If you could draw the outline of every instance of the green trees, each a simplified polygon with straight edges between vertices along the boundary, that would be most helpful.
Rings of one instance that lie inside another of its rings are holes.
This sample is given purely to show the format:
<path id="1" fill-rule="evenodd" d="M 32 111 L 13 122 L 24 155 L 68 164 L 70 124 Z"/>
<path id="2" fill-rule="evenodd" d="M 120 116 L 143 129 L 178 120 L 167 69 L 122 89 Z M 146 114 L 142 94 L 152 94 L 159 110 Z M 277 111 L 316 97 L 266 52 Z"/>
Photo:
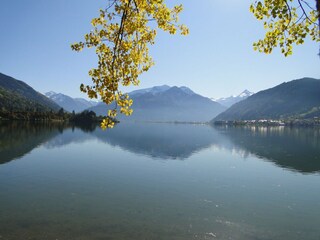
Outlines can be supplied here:
<path id="1" fill-rule="evenodd" d="M 263 39 L 258 40 L 254 45 L 254 49 L 269 54 L 276 47 L 280 47 L 282 53 L 286 56 L 291 55 L 292 53 L 293 44 L 299 45 L 304 43 L 305 38 L 309 37 L 314 41 L 320 42 L 319 22 L 320 24 L 320 0 L 313 1 L 307 0 L 265 0 L 261 1 L 256 1 L 250 6 L 250 10 L 258 20 L 263 21 L 264 28 L 266 29 L 266 33 Z"/>

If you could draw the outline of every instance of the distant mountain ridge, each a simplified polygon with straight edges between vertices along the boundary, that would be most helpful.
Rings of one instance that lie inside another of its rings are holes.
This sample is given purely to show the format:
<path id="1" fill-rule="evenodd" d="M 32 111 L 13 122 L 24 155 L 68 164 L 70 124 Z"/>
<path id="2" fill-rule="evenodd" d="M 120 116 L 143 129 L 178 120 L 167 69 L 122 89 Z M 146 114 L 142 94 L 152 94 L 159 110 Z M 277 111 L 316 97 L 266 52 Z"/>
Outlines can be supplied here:
<path id="1" fill-rule="evenodd" d="M 129 93 L 131 97 L 135 95 L 139 95 L 149 93 L 154 94 L 152 95 L 168 90 L 170 87 L 167 85 L 164 85 L 160 86 L 156 86 L 149 88 L 142 89 L 136 90 L 133 91 Z"/>
<path id="2" fill-rule="evenodd" d="M 18 80 L 6 75 L 0 73 L 0 109 L 4 110 L 17 111 L 49 111 L 51 110 L 55 111 L 59 110 L 60 106 L 59 106 L 45 96 L 33 89 L 33 88 L 22 81 Z"/>
<path id="3" fill-rule="evenodd" d="M 150 93 L 150 94 L 154 95 L 165 92 L 166 91 L 170 89 L 171 87 L 167 85 L 163 85 L 161 86 L 156 86 L 149 88 L 137 90 L 130 92 L 129 94 L 131 97 L 136 96 L 142 94 Z M 177 88 L 188 94 L 191 95 L 195 94 L 192 90 L 187 87 L 183 86 Z"/>
<path id="4" fill-rule="evenodd" d="M 228 120 L 248 120 L 271 119 L 283 119 L 295 117 L 300 118 L 305 118 L 320 117 L 320 80 L 311 78 L 303 78 L 283 83 L 277 86 L 257 93 L 240 102 L 236 103 L 224 112 L 218 115 L 213 121 Z"/>
<path id="5" fill-rule="evenodd" d="M 120 114 L 120 119 L 143 121 L 191 121 L 204 122 L 208 121 L 218 114 L 225 110 L 226 108 L 220 104 L 200 95 L 195 93 L 190 89 L 186 87 L 170 87 L 166 85 L 158 86 L 152 88 L 137 90 L 128 94 L 133 99 L 134 103 L 132 107 L 133 109 L 133 114 L 129 117 L 122 117 Z M 103 103 L 101 103 L 96 106 L 88 109 L 93 111 L 100 115 L 105 115 L 111 107 L 107 106 Z"/>
<path id="6" fill-rule="evenodd" d="M 45 93 L 45 97 L 46 96 L 60 106 L 66 110 L 70 112 L 75 111 L 76 113 L 84 111 L 86 109 L 94 106 L 98 104 L 97 103 L 92 101 L 87 101 L 86 99 L 80 98 L 73 98 L 64 94 L 60 93 L 57 93 L 53 91 L 52 91 Z"/>
<path id="7" fill-rule="evenodd" d="M 254 94 L 254 93 L 246 89 L 238 95 L 229 97 L 216 99 L 215 101 L 227 107 L 231 107 L 232 105 L 245 99 Z"/>

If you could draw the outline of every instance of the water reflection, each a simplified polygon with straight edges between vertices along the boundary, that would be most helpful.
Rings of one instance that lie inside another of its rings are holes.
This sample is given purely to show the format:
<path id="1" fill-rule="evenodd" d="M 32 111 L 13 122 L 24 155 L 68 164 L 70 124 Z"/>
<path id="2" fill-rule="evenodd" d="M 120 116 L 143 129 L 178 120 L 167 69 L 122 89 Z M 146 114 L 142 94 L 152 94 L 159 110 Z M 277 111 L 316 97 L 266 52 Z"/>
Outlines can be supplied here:
<path id="1" fill-rule="evenodd" d="M 58 148 L 73 143 L 82 143 L 94 139 L 104 143 L 122 148 L 124 150 L 154 158 L 163 159 L 185 159 L 196 153 L 208 148 L 213 147 L 230 151 L 235 152 L 243 157 L 252 154 L 260 158 L 273 162 L 277 165 L 287 169 L 304 173 L 312 173 L 320 171 L 320 129 L 310 128 L 262 127 L 242 127 L 214 128 L 204 125 L 174 124 L 159 124 L 125 123 L 121 124 L 115 128 L 106 132 L 95 126 L 78 127 L 59 124 L 37 123 L 38 124 L 16 122 L 10 123 L 5 122 L 0 124 L 0 164 L 6 163 L 15 159 L 20 158 L 34 149 L 42 145 L 47 148 Z"/>
<path id="2" fill-rule="evenodd" d="M 218 130 L 223 136 L 228 137 L 233 144 L 235 149 L 243 151 L 247 154 L 249 153 L 273 162 L 281 167 L 292 170 L 305 173 L 320 172 L 320 128 L 300 128 L 278 127 L 228 127 L 226 128 L 219 128 Z"/>
<path id="3" fill-rule="evenodd" d="M 189 157 L 193 154 L 214 145 L 219 146 L 228 144 L 223 136 L 221 136 L 218 132 L 206 125 L 174 124 L 156 124 L 126 123 L 109 131 L 108 133 L 99 130 L 92 133 L 100 140 L 114 146 L 118 146 L 126 150 L 136 153 L 146 155 L 153 158 L 170 159 L 185 159 Z"/>
<path id="4" fill-rule="evenodd" d="M 76 142 L 83 142 L 89 140 L 91 135 L 85 134 L 86 133 L 92 132 L 96 129 L 97 125 L 77 126 L 56 122 L 28 122 L 14 121 L 10 122 L 6 121 L 0 121 L 0 164 L 4 164 L 13 160 L 18 159 L 29 153 L 36 148 L 43 145 L 48 148 L 59 147 Z"/>
<path id="5" fill-rule="evenodd" d="M 236 239 L 240 240 L 267 239 L 282 240 L 319 239 L 320 205 L 319 174 L 292 174 L 291 170 L 305 172 L 319 172 L 319 131 L 314 129 L 260 128 L 215 128 L 199 125 L 148 124 L 122 124 L 112 130 L 104 132 L 94 127 L 82 130 L 76 126 L 14 123 L 0 126 L 1 142 L 0 159 L 4 162 L 20 158 L 12 164 L 0 164 L 0 239 L 18 240 L 23 239 L 97 240 L 102 239 L 183 239 L 187 240 L 202 239 Z M 190 157 L 187 161 L 151 161 L 152 157 L 158 159 L 186 159 Z M 255 156 L 274 162 L 276 165 L 263 162 Z M 245 156 L 250 156 L 247 162 L 242 160 Z M 277 165 L 290 170 L 284 172 Z M 306 163 L 297 160 L 301 158 L 305 159 Z"/>
<path id="6" fill-rule="evenodd" d="M 0 122 L 0 164 L 2 164 L 21 157 L 30 152 L 34 149 L 48 141 L 63 132 L 64 126 L 60 124 L 37 123 L 37 124 L 25 122 L 20 122 Z"/>
<path id="7" fill-rule="evenodd" d="M 44 146 L 47 148 L 59 148 L 70 144 L 77 143 L 83 143 L 90 140 L 95 139 L 95 138 L 91 133 L 96 130 L 96 125 L 89 128 L 87 127 L 84 128 L 79 126 L 70 125 L 66 125 L 63 129 L 63 133 L 56 136 L 45 143 Z"/>

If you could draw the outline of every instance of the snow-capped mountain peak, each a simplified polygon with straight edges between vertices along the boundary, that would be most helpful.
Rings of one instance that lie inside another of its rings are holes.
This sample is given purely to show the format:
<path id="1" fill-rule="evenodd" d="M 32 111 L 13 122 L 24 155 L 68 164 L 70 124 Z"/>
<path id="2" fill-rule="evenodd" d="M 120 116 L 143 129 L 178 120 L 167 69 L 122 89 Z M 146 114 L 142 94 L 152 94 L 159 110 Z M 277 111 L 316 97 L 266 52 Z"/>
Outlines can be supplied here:
<path id="1" fill-rule="evenodd" d="M 245 90 L 237 96 L 240 97 L 244 98 L 242 97 L 248 97 L 254 94 L 255 93 L 248 91 L 250 90 L 245 89 L 247 90 Z"/>
<path id="2" fill-rule="evenodd" d="M 220 98 L 215 100 L 216 101 L 221 104 L 227 107 L 229 107 L 236 103 L 241 101 L 245 99 L 254 94 L 255 93 L 248 91 L 250 90 L 245 89 L 244 91 L 237 95 L 233 95 L 229 97 Z"/>
<path id="3" fill-rule="evenodd" d="M 137 95 L 141 94 L 150 93 L 153 95 L 155 95 L 166 91 L 174 87 L 171 87 L 167 85 L 164 85 L 160 86 L 155 86 L 151 88 L 142 89 L 133 91 L 128 94 L 131 96 Z M 184 92 L 190 95 L 194 95 L 195 94 L 190 88 L 183 86 L 179 87 L 175 87 L 177 88 L 178 88 Z"/>
<path id="4" fill-rule="evenodd" d="M 54 91 L 50 91 L 50 92 L 45 93 L 45 96 L 52 100 L 66 110 L 70 112 L 74 111 L 76 112 L 80 112 L 88 108 L 96 105 L 97 103 L 98 102 L 91 101 L 85 100 L 87 99 L 77 98 L 73 98 L 64 94 L 60 93 L 55 93 Z"/>
<path id="5" fill-rule="evenodd" d="M 57 92 L 51 91 L 44 94 L 44 95 L 48 97 L 49 98 L 50 98 L 58 93 L 55 93 Z"/>
<path id="6" fill-rule="evenodd" d="M 143 89 L 135 90 L 129 93 L 129 95 L 133 96 L 133 95 L 149 93 L 154 94 L 168 90 L 170 87 L 166 85 L 161 85 L 163 86 L 156 86 L 151 88 L 147 88 Z"/>
<path id="7" fill-rule="evenodd" d="M 68 96 L 61 93 L 55 93 L 54 91 L 50 91 L 50 92 L 45 93 L 45 97 L 46 96 L 58 104 L 64 101 L 71 99 L 72 98 Z"/>

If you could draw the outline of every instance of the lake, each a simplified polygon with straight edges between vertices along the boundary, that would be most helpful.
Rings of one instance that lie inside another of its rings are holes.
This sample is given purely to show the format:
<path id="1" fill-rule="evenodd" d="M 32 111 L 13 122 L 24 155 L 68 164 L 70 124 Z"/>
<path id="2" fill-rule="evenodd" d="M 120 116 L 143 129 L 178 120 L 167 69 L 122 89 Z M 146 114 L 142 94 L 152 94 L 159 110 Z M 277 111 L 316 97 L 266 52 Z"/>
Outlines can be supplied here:
<path id="1" fill-rule="evenodd" d="M 81 128 L 52 124 L 10 123 L 0 123 L 0 240 L 102 240 L 106 239 L 169 240 L 209 239 L 238 240 L 320 240 L 320 128 L 259 127 L 225 127 L 215 128 L 207 125 L 134 123 L 122 123 L 112 130 L 103 131 L 98 127 L 92 126 Z"/>

